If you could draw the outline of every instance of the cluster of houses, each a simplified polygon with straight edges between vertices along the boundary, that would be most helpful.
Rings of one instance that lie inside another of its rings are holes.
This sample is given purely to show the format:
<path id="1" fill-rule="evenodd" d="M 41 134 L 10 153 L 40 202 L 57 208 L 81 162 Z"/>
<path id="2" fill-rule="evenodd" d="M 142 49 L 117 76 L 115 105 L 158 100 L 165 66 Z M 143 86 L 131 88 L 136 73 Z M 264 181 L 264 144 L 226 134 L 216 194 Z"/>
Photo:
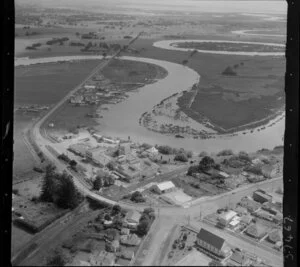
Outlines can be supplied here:
<path id="1" fill-rule="evenodd" d="M 110 172 L 111 176 L 116 179 L 119 179 L 129 181 L 133 181 L 139 178 L 153 176 L 157 174 L 159 167 L 157 164 L 148 159 L 144 158 L 142 159 L 137 156 L 136 150 L 132 148 L 132 142 L 119 142 L 121 141 L 105 137 L 95 132 L 92 136 L 96 139 L 99 144 L 97 147 L 92 147 L 86 143 L 77 143 L 69 146 L 68 150 L 77 155 L 84 158 L 93 164 L 100 168 L 104 168 L 110 163 L 115 167 Z"/>
<path id="2" fill-rule="evenodd" d="M 112 84 L 110 80 L 106 78 L 101 74 L 97 74 L 73 95 L 70 97 L 69 102 L 74 105 L 90 105 L 97 104 L 104 101 L 105 99 L 105 103 L 116 103 L 126 98 L 126 96 L 123 91 L 119 90 L 117 86 Z"/>
<path id="3" fill-rule="evenodd" d="M 282 238 L 280 238 L 281 227 L 283 219 L 282 208 L 282 202 L 278 201 L 272 201 L 273 197 L 263 190 L 259 189 L 253 192 L 252 198 L 248 197 L 243 197 L 234 210 L 230 210 L 219 215 L 217 226 L 234 230 L 234 231 L 239 230 L 258 241 L 265 239 L 274 245 L 274 247 L 280 248 L 282 245 Z M 270 224 L 273 230 L 270 231 Z M 258 223 L 256 217 L 260 219 Z"/>

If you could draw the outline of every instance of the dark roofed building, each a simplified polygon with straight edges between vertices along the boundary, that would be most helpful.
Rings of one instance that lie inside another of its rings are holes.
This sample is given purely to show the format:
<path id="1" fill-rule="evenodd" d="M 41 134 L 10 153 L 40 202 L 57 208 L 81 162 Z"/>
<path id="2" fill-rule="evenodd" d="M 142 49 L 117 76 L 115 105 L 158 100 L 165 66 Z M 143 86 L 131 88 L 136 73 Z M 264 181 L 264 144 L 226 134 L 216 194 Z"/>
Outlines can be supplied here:
<path id="1" fill-rule="evenodd" d="M 231 262 L 230 266 L 231 265 L 236 266 L 248 266 L 250 262 L 250 259 L 244 255 L 243 254 L 242 252 L 238 251 L 234 251 L 234 252 L 230 258 Z"/>
<path id="2" fill-rule="evenodd" d="M 201 227 L 200 231 L 197 236 L 197 244 L 202 248 L 220 257 L 225 257 L 230 254 L 230 249 L 226 243 L 224 239 L 208 231 Z"/>
<path id="3" fill-rule="evenodd" d="M 272 196 L 266 193 L 259 190 L 258 190 L 254 192 L 253 195 L 253 199 L 258 202 L 260 203 L 271 202 L 272 200 Z"/>

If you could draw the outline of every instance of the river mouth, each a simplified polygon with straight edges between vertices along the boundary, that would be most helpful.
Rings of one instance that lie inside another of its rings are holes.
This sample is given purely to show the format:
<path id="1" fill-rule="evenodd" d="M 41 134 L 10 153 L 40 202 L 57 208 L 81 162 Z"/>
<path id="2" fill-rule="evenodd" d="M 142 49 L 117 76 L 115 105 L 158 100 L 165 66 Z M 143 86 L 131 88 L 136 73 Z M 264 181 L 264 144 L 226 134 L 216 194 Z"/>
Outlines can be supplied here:
<path id="1" fill-rule="evenodd" d="M 174 50 L 188 52 L 192 52 L 196 51 L 202 53 L 214 54 L 231 55 L 259 56 L 285 56 L 285 50 L 284 52 L 285 44 L 274 43 L 252 42 L 235 41 L 221 40 L 191 40 L 187 39 L 185 40 L 165 40 L 156 42 L 152 45 L 162 49 Z"/>

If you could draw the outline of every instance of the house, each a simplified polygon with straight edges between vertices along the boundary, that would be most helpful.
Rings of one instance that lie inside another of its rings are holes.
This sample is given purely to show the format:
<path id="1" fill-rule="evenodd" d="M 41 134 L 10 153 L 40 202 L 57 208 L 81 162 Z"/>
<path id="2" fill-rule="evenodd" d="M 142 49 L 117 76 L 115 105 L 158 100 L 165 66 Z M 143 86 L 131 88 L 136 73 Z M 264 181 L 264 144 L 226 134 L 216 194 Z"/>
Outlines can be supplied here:
<path id="1" fill-rule="evenodd" d="M 104 251 L 100 251 L 100 252 L 96 254 L 91 254 L 89 262 L 94 266 L 114 266 L 115 262 L 115 257 L 114 253 L 112 253 Z"/>
<path id="2" fill-rule="evenodd" d="M 276 172 L 276 167 L 274 165 L 266 164 L 268 165 L 263 165 L 261 168 L 262 173 L 264 177 L 268 178 L 272 178 L 276 176 L 277 170 Z"/>
<path id="3" fill-rule="evenodd" d="M 106 242 L 106 250 L 109 252 L 111 252 L 115 253 L 119 250 L 120 246 L 120 242 L 118 240 L 114 240 L 110 242 Z"/>
<path id="4" fill-rule="evenodd" d="M 218 173 L 222 178 L 228 178 L 231 176 L 225 172 L 221 171 Z"/>
<path id="5" fill-rule="evenodd" d="M 70 101 L 71 104 L 82 104 L 84 99 L 84 97 L 80 95 L 75 95 L 77 96 L 71 96 Z"/>
<path id="6" fill-rule="evenodd" d="M 264 237 L 266 234 L 266 229 L 263 225 L 259 224 L 254 224 L 252 225 L 247 229 L 245 233 L 250 236 L 256 239 L 260 239 Z"/>
<path id="7" fill-rule="evenodd" d="M 230 211 L 224 213 L 220 215 L 219 216 L 218 220 L 219 224 L 220 224 L 224 227 L 238 214 L 234 211 L 232 210 L 228 210 Z"/>
<path id="8" fill-rule="evenodd" d="M 282 242 L 282 236 L 283 238 L 282 231 L 276 230 L 274 231 L 273 231 L 270 233 L 269 234 L 267 238 L 268 241 L 274 244 L 278 242 Z"/>
<path id="9" fill-rule="evenodd" d="M 238 206 L 235 210 L 236 213 L 240 216 L 248 214 L 248 212 L 246 208 L 244 207 Z"/>
<path id="10" fill-rule="evenodd" d="M 251 160 L 251 163 L 254 165 L 258 165 L 262 163 L 260 159 L 259 158 L 255 158 Z"/>
<path id="11" fill-rule="evenodd" d="M 119 140 L 115 140 L 108 138 L 102 137 L 103 142 L 105 142 L 111 144 L 119 144 Z"/>
<path id="12" fill-rule="evenodd" d="M 262 208 L 262 209 L 267 211 L 272 214 L 275 215 L 281 210 L 277 205 L 271 202 L 266 202 L 264 203 L 263 204 L 261 208 Z"/>
<path id="13" fill-rule="evenodd" d="M 123 144 L 119 144 L 118 151 L 119 155 L 127 155 L 131 153 L 130 143 L 121 143 Z"/>
<path id="14" fill-rule="evenodd" d="M 129 235 L 130 233 L 130 229 L 126 228 L 122 228 L 121 231 L 121 235 Z"/>
<path id="15" fill-rule="evenodd" d="M 91 135 L 99 142 L 100 141 L 101 141 L 103 136 L 97 133 L 95 133 Z"/>
<path id="16" fill-rule="evenodd" d="M 277 214 L 273 216 L 273 221 L 276 223 L 282 224 L 283 220 L 283 214 L 280 212 L 277 213 Z"/>
<path id="17" fill-rule="evenodd" d="M 251 213 L 256 211 L 261 207 L 260 203 L 257 202 L 246 197 L 244 197 L 244 199 L 243 197 L 239 203 L 240 206 L 245 208 Z"/>
<path id="18" fill-rule="evenodd" d="M 144 151 L 148 154 L 153 155 L 157 155 L 158 154 L 158 150 L 154 147 L 152 147 Z"/>
<path id="19" fill-rule="evenodd" d="M 261 210 L 258 211 L 252 214 L 262 219 L 270 221 L 273 221 L 273 217 L 275 217 L 273 215 L 265 211 Z"/>
<path id="20" fill-rule="evenodd" d="M 246 215 L 245 215 L 241 217 L 241 222 L 247 225 L 250 224 L 253 218 L 250 214 Z"/>
<path id="21" fill-rule="evenodd" d="M 229 227 L 233 229 L 236 229 L 240 223 L 241 221 L 241 217 L 237 216 L 236 216 L 234 217 L 233 217 L 231 221 L 229 223 Z"/>
<path id="22" fill-rule="evenodd" d="M 169 181 L 165 181 L 167 182 L 164 182 L 157 184 L 152 187 L 152 190 L 159 194 L 161 194 L 174 191 L 176 188 L 176 186 L 172 183 L 174 182 Z"/>
<path id="23" fill-rule="evenodd" d="M 223 258 L 227 257 L 230 253 L 231 250 L 227 244 L 224 239 L 208 231 L 203 228 L 202 227 L 197 235 L 197 245 L 210 253 L 212 253 L 218 256 Z"/>
<path id="24" fill-rule="evenodd" d="M 272 196 L 261 190 L 258 190 L 254 192 L 252 197 L 254 198 L 252 199 L 260 203 L 271 202 L 272 200 Z"/>
<path id="25" fill-rule="evenodd" d="M 79 156 L 84 157 L 86 156 L 86 152 L 91 148 L 89 145 L 81 143 L 77 143 L 79 144 L 74 144 L 69 146 L 68 150 Z"/>
<path id="26" fill-rule="evenodd" d="M 91 90 L 96 89 L 96 86 L 94 85 L 86 85 L 88 84 L 84 85 L 84 88 L 89 90 L 90 88 L 90 90 L 93 89 Z"/>
<path id="27" fill-rule="evenodd" d="M 87 160 L 88 159 L 92 161 L 96 164 L 102 167 L 106 166 L 112 159 L 112 158 L 105 154 L 106 148 L 100 147 L 95 147 L 97 148 L 89 149 L 86 153 Z"/>
<path id="28" fill-rule="evenodd" d="M 250 262 L 251 262 L 249 258 L 245 256 L 242 252 L 235 250 L 231 256 L 230 258 L 231 262 L 230 261 L 231 265 L 236 266 L 249 266 Z"/>
<path id="29" fill-rule="evenodd" d="M 126 250 L 124 250 L 120 253 L 120 257 L 124 259 L 130 260 L 131 261 L 134 257 L 134 251 L 128 250 L 124 249 Z"/>
<path id="30" fill-rule="evenodd" d="M 115 240 L 119 240 L 120 238 L 119 231 L 115 229 L 111 228 L 110 228 L 106 230 L 105 233 L 105 238 L 107 242 L 111 242 Z"/>
<path id="31" fill-rule="evenodd" d="M 136 234 L 132 234 L 128 236 L 126 236 L 122 235 L 120 238 L 120 242 L 122 245 L 133 246 L 138 246 L 140 244 L 141 240 Z"/>
<path id="32" fill-rule="evenodd" d="M 128 227 L 132 228 L 136 228 L 139 223 L 139 221 L 141 217 L 141 213 L 137 212 L 139 211 L 132 210 L 130 211 L 126 214 L 126 216 L 124 220 L 125 225 Z"/>

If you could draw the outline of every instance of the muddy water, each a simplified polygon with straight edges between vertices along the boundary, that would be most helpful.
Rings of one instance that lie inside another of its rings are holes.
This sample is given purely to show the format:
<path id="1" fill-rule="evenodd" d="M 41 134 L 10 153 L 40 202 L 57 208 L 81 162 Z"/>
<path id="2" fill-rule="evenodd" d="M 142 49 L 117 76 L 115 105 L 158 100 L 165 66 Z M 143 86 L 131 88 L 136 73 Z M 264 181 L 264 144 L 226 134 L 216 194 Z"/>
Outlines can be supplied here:
<path id="1" fill-rule="evenodd" d="M 179 139 L 174 137 L 153 132 L 148 130 L 144 127 L 139 125 L 139 119 L 142 113 L 150 110 L 163 99 L 175 93 L 184 90 L 188 90 L 200 78 L 198 74 L 190 68 L 177 64 L 164 61 L 143 58 L 123 57 L 123 59 L 127 59 L 140 61 L 159 65 L 168 71 L 168 76 L 161 80 L 153 84 L 146 85 L 138 90 L 138 92 L 130 93 L 130 97 L 123 102 L 115 105 L 110 105 L 108 111 L 101 111 L 103 118 L 99 120 L 99 129 L 103 134 L 127 139 L 129 135 L 132 141 L 145 142 L 152 144 L 162 144 L 169 145 L 173 147 L 181 147 L 198 152 L 204 150 L 211 152 L 216 152 L 220 150 L 229 148 L 235 150 L 255 151 L 263 147 L 269 149 L 282 144 L 282 138 L 284 131 L 284 119 L 274 125 L 258 132 L 250 133 L 245 135 L 241 133 L 237 136 L 231 137 L 230 136 L 204 140 L 189 138 Z"/>

